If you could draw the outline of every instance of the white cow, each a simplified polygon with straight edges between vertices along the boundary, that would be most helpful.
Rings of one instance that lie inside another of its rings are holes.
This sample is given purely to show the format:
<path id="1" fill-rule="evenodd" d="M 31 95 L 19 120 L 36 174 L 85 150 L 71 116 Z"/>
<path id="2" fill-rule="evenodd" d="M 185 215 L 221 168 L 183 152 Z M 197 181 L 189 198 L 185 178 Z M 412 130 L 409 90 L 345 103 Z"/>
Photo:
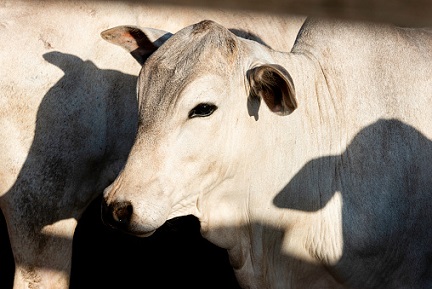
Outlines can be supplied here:
<path id="1" fill-rule="evenodd" d="M 0 206 L 6 220 L 15 262 L 14 288 L 68 288 L 71 264 L 72 240 L 77 221 L 90 202 L 112 182 L 123 165 L 134 139 L 137 123 L 137 105 L 134 86 L 140 66 L 120 49 L 109 45 L 99 37 L 100 31 L 119 24 L 128 23 L 135 25 L 153 26 L 174 32 L 180 28 L 208 17 L 218 20 L 248 37 L 254 38 L 280 50 L 289 50 L 303 21 L 302 17 L 286 18 L 243 13 L 142 5 L 136 3 L 61 1 L 0 1 L 0 164 Z M 271 35 L 266 32 L 273 27 L 280 31 L 288 31 L 290 38 L 282 38 L 277 34 Z M 256 35 L 249 34 L 253 30 Z"/>
<path id="2" fill-rule="evenodd" d="M 109 224 L 133 235 L 149 236 L 170 218 L 191 214 L 200 219 L 203 236 L 215 244 L 228 250 L 230 261 L 243 288 L 432 288 L 432 32 L 421 29 L 403 29 L 384 25 L 315 20 L 306 20 L 290 53 L 277 52 L 258 43 L 239 38 L 214 21 L 204 21 L 180 30 L 160 46 L 144 41 L 133 43 L 123 27 L 103 32 L 103 37 L 121 45 L 126 36 L 131 47 L 145 55 L 154 52 L 143 65 L 138 81 L 139 125 L 137 136 L 125 166 L 118 178 L 104 192 L 104 218 Z"/>

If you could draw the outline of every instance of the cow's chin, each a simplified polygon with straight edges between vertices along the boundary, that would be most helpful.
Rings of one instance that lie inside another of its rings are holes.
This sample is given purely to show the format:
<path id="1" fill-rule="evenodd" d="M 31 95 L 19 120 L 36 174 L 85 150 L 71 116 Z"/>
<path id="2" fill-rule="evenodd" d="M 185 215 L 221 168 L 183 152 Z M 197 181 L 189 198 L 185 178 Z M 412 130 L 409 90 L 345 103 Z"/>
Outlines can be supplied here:
<path id="1" fill-rule="evenodd" d="M 168 214 L 168 210 L 162 210 L 162 209 L 155 212 L 151 212 L 151 211 L 147 214 L 140 214 L 140 210 L 135 210 L 129 223 L 127 226 L 123 227 L 124 231 L 127 231 L 128 234 L 133 235 L 139 237 L 148 237 L 154 234 L 156 230 L 160 228 L 166 221 L 166 218 Z"/>
<path id="2" fill-rule="evenodd" d="M 152 230 L 154 231 L 146 232 L 139 233 L 133 234 L 136 236 L 142 238 L 148 237 L 154 234 L 156 230 Z"/>
<path id="3" fill-rule="evenodd" d="M 148 229 L 133 227 L 123 230 L 127 234 L 142 238 L 148 237 L 152 235 L 156 232 L 157 228 L 155 229 Z"/>
<path id="4" fill-rule="evenodd" d="M 138 223 L 131 223 L 128 227 L 122 228 L 120 228 L 120 230 L 129 235 L 135 236 L 141 238 L 149 237 L 155 233 L 156 231 L 160 226 L 154 225 L 156 226 L 146 225 L 142 225 Z"/>

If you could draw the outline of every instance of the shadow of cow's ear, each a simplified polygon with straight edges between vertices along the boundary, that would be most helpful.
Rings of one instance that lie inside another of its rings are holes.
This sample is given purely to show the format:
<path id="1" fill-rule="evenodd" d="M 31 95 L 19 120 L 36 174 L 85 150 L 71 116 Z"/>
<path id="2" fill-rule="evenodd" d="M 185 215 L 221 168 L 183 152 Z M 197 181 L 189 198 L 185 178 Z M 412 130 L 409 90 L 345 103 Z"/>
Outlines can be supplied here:
<path id="1" fill-rule="evenodd" d="M 150 28 L 145 28 L 141 29 L 133 26 L 117 26 L 101 32 L 101 36 L 104 40 L 122 47 L 128 51 L 142 66 L 147 58 L 163 44 L 166 40 L 172 36 L 171 32 Z"/>
<path id="2" fill-rule="evenodd" d="M 282 66 L 275 64 L 265 64 L 253 68 L 248 71 L 248 78 L 252 95 L 262 98 L 271 111 L 279 115 L 287 115 L 293 112 L 297 107 L 297 101 L 293 81 L 290 75 Z"/>

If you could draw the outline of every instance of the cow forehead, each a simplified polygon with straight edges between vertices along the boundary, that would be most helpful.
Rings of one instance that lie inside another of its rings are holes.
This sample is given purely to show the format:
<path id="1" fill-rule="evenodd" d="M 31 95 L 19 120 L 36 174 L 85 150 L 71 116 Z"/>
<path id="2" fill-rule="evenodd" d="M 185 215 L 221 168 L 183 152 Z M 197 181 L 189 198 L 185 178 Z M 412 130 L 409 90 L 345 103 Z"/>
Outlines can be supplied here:
<path id="1" fill-rule="evenodd" d="M 194 71 L 189 69 L 201 63 L 211 66 L 212 63 L 216 64 L 220 62 L 220 55 L 228 64 L 237 57 L 238 43 L 235 35 L 226 28 L 212 21 L 208 20 L 186 27 L 175 34 L 158 49 L 153 54 L 148 60 L 145 66 L 151 67 L 158 66 L 168 69 L 174 69 L 178 72 L 183 68 L 189 71 Z"/>
<path id="2" fill-rule="evenodd" d="M 232 71 L 238 67 L 235 63 L 238 58 L 238 48 L 239 42 L 229 30 L 211 21 L 205 21 L 182 29 L 165 42 L 144 64 L 139 77 L 138 92 L 141 114 L 145 114 L 141 120 L 141 125 L 149 125 L 164 117 L 184 94 L 180 93 L 190 84 L 206 75 L 219 75 L 223 76 L 232 75 Z"/>

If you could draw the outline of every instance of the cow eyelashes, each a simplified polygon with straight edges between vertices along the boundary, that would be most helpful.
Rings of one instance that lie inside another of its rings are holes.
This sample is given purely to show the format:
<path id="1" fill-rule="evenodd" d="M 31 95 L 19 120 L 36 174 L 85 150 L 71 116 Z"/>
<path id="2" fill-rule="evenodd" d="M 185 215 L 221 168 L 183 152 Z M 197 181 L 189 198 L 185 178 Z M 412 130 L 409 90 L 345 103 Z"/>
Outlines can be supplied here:
<path id="1" fill-rule="evenodd" d="M 190 111 L 188 116 L 189 118 L 200 117 L 206 117 L 211 115 L 217 108 L 217 106 L 213 104 L 207 103 L 200 103 Z"/>

